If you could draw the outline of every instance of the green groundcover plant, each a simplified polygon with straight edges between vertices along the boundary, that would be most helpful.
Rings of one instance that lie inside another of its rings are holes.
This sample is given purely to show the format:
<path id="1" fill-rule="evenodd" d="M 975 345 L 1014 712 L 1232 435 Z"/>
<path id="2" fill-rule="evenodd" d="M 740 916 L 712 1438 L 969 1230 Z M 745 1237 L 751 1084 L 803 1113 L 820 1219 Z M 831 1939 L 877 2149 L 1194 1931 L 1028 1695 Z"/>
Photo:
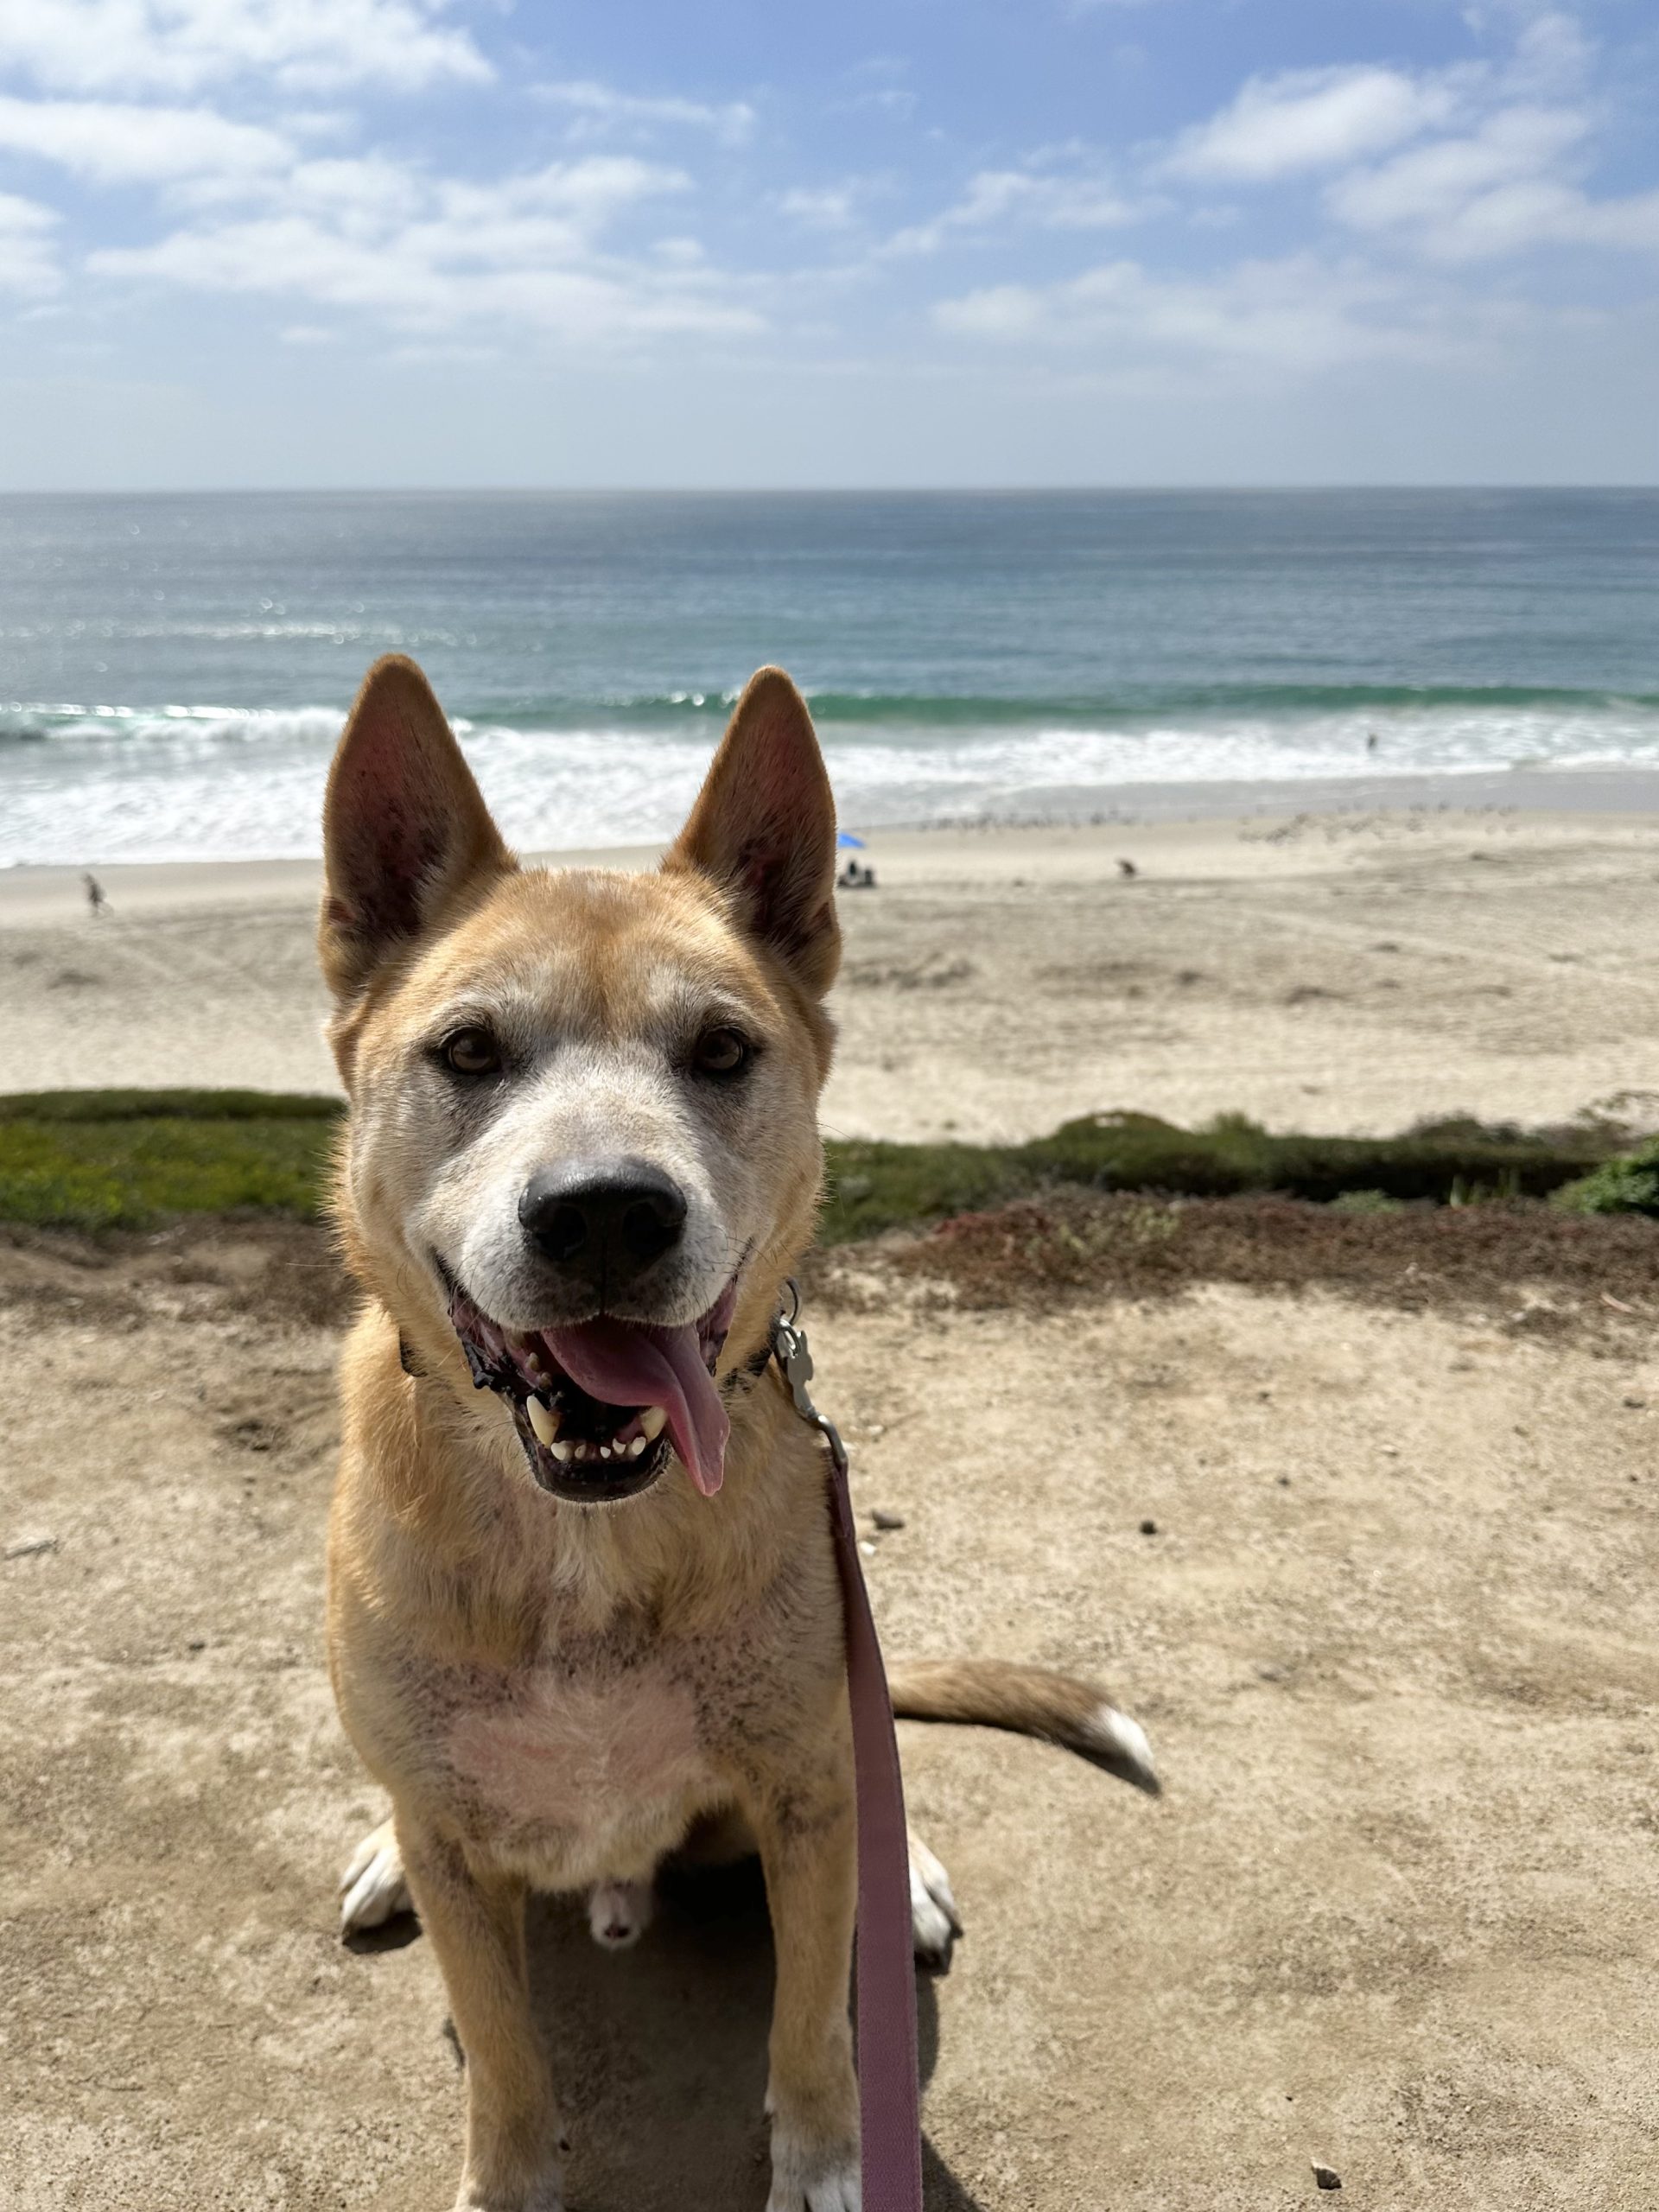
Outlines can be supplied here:
<path id="1" fill-rule="evenodd" d="M 1459 1119 L 1424 1125 L 1391 1140 L 1272 1134 L 1239 1115 L 1189 1131 L 1147 1115 L 1109 1112 L 1072 1120 L 1047 1137 L 1009 1147 L 847 1140 L 830 1142 L 823 1240 L 829 1244 L 985 1208 L 1058 1186 L 1211 1197 L 1273 1192 L 1355 1209 L 1412 1203 L 1442 1205 L 1553 1195 L 1585 1211 L 1658 1211 L 1659 1155 L 1652 1145 L 1626 1159 L 1610 1159 L 1608 1137 L 1596 1128 L 1539 1134 Z M 319 1215 L 342 1109 L 334 1098 L 258 1092 L 173 1090 L 24 1093 L 0 1098 L 0 1220 L 42 1226 L 141 1229 L 192 1213 L 278 1213 L 308 1219 Z"/>
<path id="2" fill-rule="evenodd" d="M 1608 1160 L 1588 1174 L 1563 1185 L 1554 1194 L 1555 1202 L 1567 1211 L 1586 1214 L 1636 1213 L 1659 1219 L 1659 1136 L 1654 1136 L 1629 1154 Z"/>

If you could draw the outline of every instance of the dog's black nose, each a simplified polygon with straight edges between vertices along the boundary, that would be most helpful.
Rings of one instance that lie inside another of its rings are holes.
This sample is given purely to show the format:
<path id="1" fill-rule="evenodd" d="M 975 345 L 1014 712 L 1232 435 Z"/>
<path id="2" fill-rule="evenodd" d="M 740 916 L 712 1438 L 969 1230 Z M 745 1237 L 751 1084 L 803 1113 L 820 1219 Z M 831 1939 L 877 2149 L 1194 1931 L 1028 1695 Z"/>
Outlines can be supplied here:
<path id="1" fill-rule="evenodd" d="M 626 1157 L 607 1160 L 579 1160 L 538 1171 L 527 1184 L 518 1201 L 519 1219 L 531 1243 L 543 1257 L 594 1281 L 613 1286 L 628 1281 L 668 1251 L 681 1237 L 687 1211 L 685 1195 L 666 1173 L 645 1160 Z"/>

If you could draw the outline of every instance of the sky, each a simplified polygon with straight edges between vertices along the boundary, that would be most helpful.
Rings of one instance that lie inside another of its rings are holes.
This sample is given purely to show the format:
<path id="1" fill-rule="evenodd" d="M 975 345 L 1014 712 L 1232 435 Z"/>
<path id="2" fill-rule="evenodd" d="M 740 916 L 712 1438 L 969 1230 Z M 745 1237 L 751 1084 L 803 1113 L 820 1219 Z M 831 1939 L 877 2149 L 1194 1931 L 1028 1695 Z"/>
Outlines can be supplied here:
<path id="1" fill-rule="evenodd" d="M 1577 12 L 1506 0 L 0 0 L 0 489 L 366 486 L 975 486 L 1659 482 L 1659 13 L 1648 0 L 1588 0 Z"/>

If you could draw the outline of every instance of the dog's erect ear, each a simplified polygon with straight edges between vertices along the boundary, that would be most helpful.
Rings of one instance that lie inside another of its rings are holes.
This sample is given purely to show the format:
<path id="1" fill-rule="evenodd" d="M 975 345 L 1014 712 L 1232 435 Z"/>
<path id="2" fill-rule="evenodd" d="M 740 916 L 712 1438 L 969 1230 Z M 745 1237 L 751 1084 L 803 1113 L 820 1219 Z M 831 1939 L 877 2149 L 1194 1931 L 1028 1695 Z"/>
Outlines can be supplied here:
<path id="1" fill-rule="evenodd" d="M 372 666 L 353 707 L 330 769 L 324 808 L 325 882 L 319 942 L 324 975 L 338 997 L 354 992 L 378 964 L 430 926 L 456 894 L 476 880 L 507 871 L 514 865 L 422 670 L 403 656 L 386 656 Z"/>
<path id="2" fill-rule="evenodd" d="M 836 832 L 833 796 L 807 708 L 791 681 L 780 669 L 759 670 L 744 690 L 687 823 L 663 863 L 667 869 L 693 868 L 718 881 L 734 899 L 739 923 L 792 969 L 809 990 L 822 994 L 833 981 L 841 950 L 834 888 Z"/>

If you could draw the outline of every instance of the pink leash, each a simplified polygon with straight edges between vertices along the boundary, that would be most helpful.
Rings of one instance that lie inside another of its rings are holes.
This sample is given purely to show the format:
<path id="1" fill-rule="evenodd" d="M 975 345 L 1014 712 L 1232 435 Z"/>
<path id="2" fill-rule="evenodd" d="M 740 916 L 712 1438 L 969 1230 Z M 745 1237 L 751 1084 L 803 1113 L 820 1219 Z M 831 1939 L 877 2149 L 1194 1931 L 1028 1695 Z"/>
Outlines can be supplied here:
<path id="1" fill-rule="evenodd" d="M 814 1369 L 804 1332 L 798 1325 L 800 1294 L 791 1281 L 793 1311 L 773 1322 L 772 1349 L 800 1416 L 823 1433 L 830 1456 L 832 1514 L 843 1597 L 857 1809 L 857 2050 L 861 2098 L 862 2212 L 923 2212 L 918 2049 L 907 1834 L 901 1773 L 887 1683 L 862 1571 L 849 1487 L 847 1452 L 835 1425 L 816 1409 L 806 1388 Z"/>

